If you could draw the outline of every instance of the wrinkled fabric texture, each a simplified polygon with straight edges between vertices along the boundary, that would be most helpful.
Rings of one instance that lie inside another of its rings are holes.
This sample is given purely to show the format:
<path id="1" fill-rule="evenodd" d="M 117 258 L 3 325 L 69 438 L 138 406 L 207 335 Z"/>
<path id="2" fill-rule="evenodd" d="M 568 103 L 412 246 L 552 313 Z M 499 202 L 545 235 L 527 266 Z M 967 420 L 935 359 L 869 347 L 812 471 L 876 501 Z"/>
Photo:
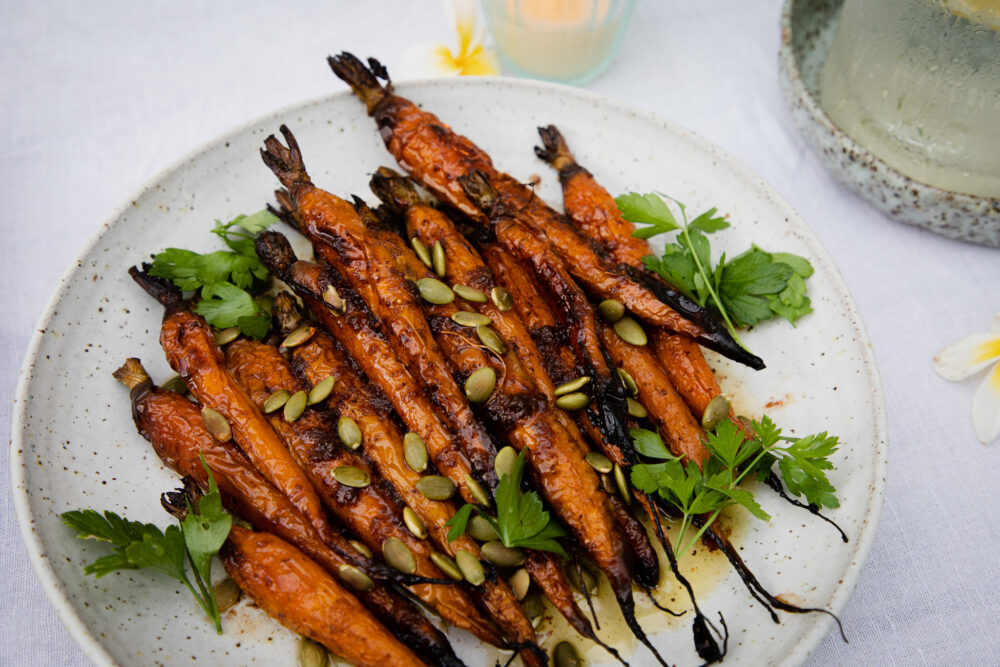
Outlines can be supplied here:
<path id="1" fill-rule="evenodd" d="M 1000 251 L 949 240 L 888 220 L 832 178 L 797 133 L 778 90 L 779 1 L 707 0 L 695 3 L 640 2 L 616 62 L 587 88 L 656 112 L 703 135 L 750 166 L 798 210 L 833 256 L 856 300 L 872 338 L 887 397 L 890 423 L 890 465 L 885 509 L 872 555 L 843 617 L 851 644 L 832 634 L 815 650 L 809 664 L 1000 664 L 1000 578 L 1000 513 L 996 497 L 1000 449 L 978 443 L 969 417 L 976 379 L 951 384 L 935 376 L 931 358 L 943 347 L 985 327 L 1000 305 Z M 0 264 L 4 316 L 0 320 L 0 427 L 9 437 L 11 405 L 19 371 L 32 331 L 63 271 L 106 218 L 148 179 L 211 139 L 254 118 L 341 88 L 322 62 L 327 54 L 344 49 L 378 56 L 392 69 L 406 48 L 420 40 L 447 42 L 450 36 L 438 1 L 359 3 L 329 0 L 284 4 L 227 0 L 216 2 L 3 2 L 0 6 L 0 180 L 2 191 L 3 259 Z M 11 504 L 8 451 L 4 449 L 0 478 L 0 616 L 4 629 L 0 665 L 84 665 L 88 662 L 50 607 L 26 557 Z"/>

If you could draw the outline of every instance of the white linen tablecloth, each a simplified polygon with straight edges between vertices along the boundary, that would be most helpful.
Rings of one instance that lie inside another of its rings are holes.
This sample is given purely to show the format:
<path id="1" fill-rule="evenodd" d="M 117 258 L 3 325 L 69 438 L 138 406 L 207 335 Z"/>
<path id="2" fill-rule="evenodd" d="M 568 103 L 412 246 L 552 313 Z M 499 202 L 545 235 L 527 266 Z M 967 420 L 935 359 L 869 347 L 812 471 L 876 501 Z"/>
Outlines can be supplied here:
<path id="1" fill-rule="evenodd" d="M 952 385 L 934 375 L 930 360 L 940 348 L 970 333 L 985 330 L 1000 305 L 1000 251 L 949 240 L 889 221 L 831 178 L 795 130 L 778 90 L 777 57 L 781 3 L 777 0 L 678 2 L 641 1 L 616 62 L 589 89 L 654 111 L 709 138 L 755 170 L 800 212 L 832 254 L 857 302 L 874 344 L 888 401 L 891 461 L 885 509 L 872 555 L 843 618 L 851 644 L 831 634 L 811 657 L 811 664 L 1000 664 L 1000 500 L 1000 444 L 984 448 L 973 435 L 969 412 L 975 381 Z M 18 374 L 32 331 L 61 273 L 109 214 L 158 171 L 221 133 L 274 110 L 340 89 L 322 60 L 339 49 L 376 55 L 392 68 L 408 45 L 431 38 L 450 39 L 437 2 L 212 2 L 24 2 L 0 1 L 0 161 L 3 315 L 0 319 L 0 428 L 10 431 L 10 409 Z M 0 665 L 83 665 L 88 663 L 51 609 L 26 557 L 12 509 L 7 451 L 0 467 Z"/>

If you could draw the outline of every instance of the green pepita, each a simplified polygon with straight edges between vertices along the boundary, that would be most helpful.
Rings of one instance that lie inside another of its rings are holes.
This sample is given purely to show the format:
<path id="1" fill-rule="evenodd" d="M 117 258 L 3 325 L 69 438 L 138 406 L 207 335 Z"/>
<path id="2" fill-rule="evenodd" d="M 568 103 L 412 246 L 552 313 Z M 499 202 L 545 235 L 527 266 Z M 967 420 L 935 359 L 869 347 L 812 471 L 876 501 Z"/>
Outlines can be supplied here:
<path id="1" fill-rule="evenodd" d="M 626 398 L 628 413 L 633 418 L 641 419 L 648 416 L 648 411 L 642 404 L 630 397 Z"/>
<path id="2" fill-rule="evenodd" d="M 333 285 L 328 285 L 323 292 L 323 301 L 329 305 L 332 308 L 338 311 L 344 311 L 345 303 L 338 291 Z"/>
<path id="3" fill-rule="evenodd" d="M 444 283 L 439 280 L 432 278 L 419 278 L 416 283 L 421 298 L 429 303 L 436 304 L 444 304 L 451 303 L 454 299 L 454 294 L 450 288 Z"/>
<path id="4" fill-rule="evenodd" d="M 335 385 L 335 377 L 331 374 L 312 387 L 308 394 L 307 405 L 313 405 L 321 402 L 329 396 Z"/>
<path id="5" fill-rule="evenodd" d="M 590 397 L 581 392 L 576 392 L 562 395 L 556 399 L 556 405 L 560 408 L 570 411 L 579 410 L 587 407 L 590 403 Z"/>
<path id="6" fill-rule="evenodd" d="M 602 453 L 598 452 L 588 452 L 585 457 L 586 462 L 594 468 L 598 473 L 609 473 L 613 471 L 614 465 L 611 459 Z"/>
<path id="7" fill-rule="evenodd" d="M 624 469 L 619 464 L 615 464 L 614 469 L 614 477 L 617 489 L 623 500 L 627 503 L 631 502 L 631 488 L 629 479 Z"/>
<path id="8" fill-rule="evenodd" d="M 467 301 L 475 303 L 486 303 L 488 300 L 487 296 L 481 291 L 473 287 L 465 285 L 460 284 L 453 286 L 453 291 L 461 298 Z"/>
<path id="9" fill-rule="evenodd" d="M 492 288 L 490 293 L 490 297 L 493 302 L 500 311 L 507 311 L 513 308 L 513 296 L 506 288 L 499 286 Z"/>
<path id="10" fill-rule="evenodd" d="M 598 590 L 598 579 L 588 566 L 584 564 L 580 564 L 578 569 L 576 564 L 572 562 L 566 562 L 564 569 L 564 573 L 572 588 L 578 592 L 583 593 L 584 589 L 588 594 L 596 594 Z"/>
<path id="11" fill-rule="evenodd" d="M 404 523 L 410 532 L 417 538 L 422 539 L 426 538 L 428 534 L 426 526 L 421 518 L 409 507 L 404 507 L 403 514 L 403 519 Z"/>
<path id="12" fill-rule="evenodd" d="M 538 619 L 544 612 L 544 603 L 540 595 L 536 592 L 530 592 L 522 601 L 522 607 L 529 618 L 533 620 Z"/>
<path id="13" fill-rule="evenodd" d="M 717 394 L 707 405 L 702 417 L 702 427 L 707 431 L 711 431 L 724 419 L 728 416 L 731 408 L 729 400 L 722 394 Z"/>
<path id="14" fill-rule="evenodd" d="M 505 446 L 500 449 L 495 458 L 495 470 L 498 478 L 510 474 L 511 469 L 518 454 L 516 450 L 510 446 Z"/>
<path id="15" fill-rule="evenodd" d="M 476 334 L 482 344 L 500 357 L 507 352 L 507 346 L 502 336 L 491 327 L 484 324 L 476 327 Z"/>
<path id="16" fill-rule="evenodd" d="M 616 491 L 617 491 L 615 482 L 612 474 L 608 473 L 604 473 L 600 475 L 602 489 L 610 495 L 615 495 Z"/>
<path id="17" fill-rule="evenodd" d="M 423 439 L 416 433 L 412 432 L 408 432 L 403 438 L 404 458 L 407 465 L 412 471 L 420 473 L 426 470 L 428 463 L 428 453 Z"/>
<path id="18" fill-rule="evenodd" d="M 206 430 L 217 440 L 221 442 L 225 442 L 231 439 L 232 435 L 231 427 L 226 419 L 222 414 L 210 407 L 205 406 L 201 410 L 202 418 Z"/>
<path id="19" fill-rule="evenodd" d="M 625 310 L 624 305 L 616 299 L 607 299 L 600 302 L 596 309 L 599 316 L 606 322 L 612 324 L 617 322 L 624 316 Z"/>
<path id="20" fill-rule="evenodd" d="M 361 592 L 370 592 L 374 587 L 374 582 L 370 577 L 358 568 L 352 565 L 346 564 L 341 564 L 338 569 L 338 575 L 342 582 L 354 591 Z"/>
<path id="21" fill-rule="evenodd" d="M 440 241 L 435 241 L 432 250 L 432 263 L 435 273 L 442 278 L 446 276 L 446 260 L 444 248 Z"/>
<path id="22" fill-rule="evenodd" d="M 344 465 L 336 467 L 333 471 L 333 477 L 339 483 L 346 486 L 354 488 L 364 488 L 370 485 L 370 476 L 366 471 L 354 466 Z"/>
<path id="23" fill-rule="evenodd" d="M 464 385 L 464 390 L 467 397 L 470 402 L 476 404 L 482 404 L 489 400 L 495 388 L 497 379 L 495 370 L 492 367 L 486 366 L 475 370 L 467 379 Z"/>
<path id="24" fill-rule="evenodd" d="M 448 500 L 453 496 L 456 490 L 455 484 L 449 478 L 438 475 L 427 475 L 416 482 L 416 490 L 430 500 Z"/>
<path id="25" fill-rule="evenodd" d="M 488 507 L 491 503 L 490 498 L 480 483 L 474 478 L 470 474 L 466 474 L 464 479 L 466 486 L 471 494 L 478 504 Z"/>
<path id="26" fill-rule="evenodd" d="M 316 330 L 315 327 L 308 325 L 303 325 L 293 331 L 285 337 L 281 344 L 281 347 L 290 348 L 300 345 L 308 340 L 314 335 Z"/>
<path id="27" fill-rule="evenodd" d="M 322 645 L 312 641 L 308 638 L 303 636 L 299 640 L 299 644 L 297 653 L 298 663 L 298 667 L 327 667 L 329 660 L 327 649 Z"/>
<path id="28" fill-rule="evenodd" d="M 362 444 L 362 433 L 360 428 L 355 420 L 346 416 L 341 416 L 338 420 L 337 429 L 339 437 L 342 442 L 348 449 L 355 450 Z"/>
<path id="29" fill-rule="evenodd" d="M 263 412 L 269 414 L 283 407 L 288 401 L 292 394 L 289 390 L 282 389 L 274 392 L 266 399 L 263 405 Z"/>
<path id="30" fill-rule="evenodd" d="M 485 572 L 480 561 L 470 552 L 463 550 L 459 550 L 456 554 L 456 564 L 466 581 L 473 585 L 478 586 L 482 584 L 485 580 Z"/>
<path id="31" fill-rule="evenodd" d="M 239 327 L 231 327 L 226 329 L 216 332 L 214 336 L 216 344 L 220 346 L 223 346 L 233 341 L 240 336 L 241 331 L 240 331 Z"/>
<path id="32" fill-rule="evenodd" d="M 481 552 L 483 557 L 490 562 L 501 567 L 515 567 L 523 564 L 525 557 L 524 551 L 518 548 L 510 548 L 506 546 L 499 540 L 488 542 L 481 547 Z"/>
<path id="33" fill-rule="evenodd" d="M 499 535 L 488 520 L 474 513 L 467 524 L 466 532 L 472 537 L 477 540 L 485 542 L 493 541 L 499 539 Z"/>
<path id="34" fill-rule="evenodd" d="M 349 544 L 357 551 L 364 556 L 369 559 L 373 559 L 373 554 L 367 546 L 361 542 L 356 540 L 349 540 Z"/>
<path id="35" fill-rule="evenodd" d="M 469 311 L 457 311 L 451 315 L 451 320 L 457 324 L 464 327 L 476 327 L 482 325 L 487 325 L 491 323 L 491 320 L 488 316 Z"/>
<path id="36" fill-rule="evenodd" d="M 524 599 L 528 592 L 531 582 L 530 575 L 526 569 L 521 568 L 514 573 L 508 581 L 509 584 L 516 597 L 519 601 Z"/>
<path id="37" fill-rule="evenodd" d="M 588 384 L 592 379 L 588 376 L 581 376 L 573 380 L 567 382 L 555 388 L 554 395 L 558 397 L 571 393 L 576 392 L 580 389 Z"/>
<path id="38" fill-rule="evenodd" d="M 629 316 L 625 316 L 614 323 L 613 329 L 621 339 L 630 344 L 638 346 L 645 346 L 648 341 L 646 334 L 642 327 L 636 320 Z"/>
<path id="39" fill-rule="evenodd" d="M 638 395 L 638 388 L 637 384 L 628 371 L 623 368 L 618 368 L 618 374 L 627 392 L 634 397 Z"/>
<path id="40" fill-rule="evenodd" d="M 308 398 L 307 393 L 303 390 L 299 390 L 291 395 L 283 407 L 283 415 L 286 421 L 293 422 L 297 420 L 304 412 Z"/>
<path id="41" fill-rule="evenodd" d="M 415 253 L 422 263 L 426 265 L 429 269 L 433 267 L 431 253 L 425 243 L 419 237 L 413 237 L 411 240 L 411 245 Z"/>
<path id="42" fill-rule="evenodd" d="M 404 573 L 413 574 L 416 570 L 416 561 L 412 552 L 406 544 L 401 540 L 395 537 L 389 537 L 382 543 L 382 550 L 384 561 L 394 568 Z"/>
<path id="43" fill-rule="evenodd" d="M 430 553 L 430 559 L 441 571 L 454 580 L 459 581 L 463 579 L 463 575 L 454 560 L 444 554 L 435 551 Z"/>
<path id="44" fill-rule="evenodd" d="M 584 664 L 575 647 L 569 641 L 562 641 L 554 647 L 552 655 L 552 661 L 553 667 L 580 667 Z"/>
<path id="45" fill-rule="evenodd" d="M 219 612 L 227 610 L 238 602 L 241 596 L 242 592 L 238 585 L 232 578 L 227 577 L 214 585 L 214 592 Z"/>
<path id="46" fill-rule="evenodd" d="M 189 392 L 188 386 L 182 377 L 178 375 L 175 375 L 170 378 L 161 385 L 163 389 L 184 395 Z"/>

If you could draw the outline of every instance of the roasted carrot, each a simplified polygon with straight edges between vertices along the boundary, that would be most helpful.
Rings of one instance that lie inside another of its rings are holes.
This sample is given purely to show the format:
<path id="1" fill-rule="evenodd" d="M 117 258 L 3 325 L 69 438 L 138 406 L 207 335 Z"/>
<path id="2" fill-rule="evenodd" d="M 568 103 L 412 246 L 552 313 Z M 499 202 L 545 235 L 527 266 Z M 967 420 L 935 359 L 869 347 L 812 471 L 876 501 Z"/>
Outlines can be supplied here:
<path id="1" fill-rule="evenodd" d="M 289 543 L 271 534 L 253 532 L 234 525 L 221 553 L 227 573 L 260 607 L 287 627 L 324 645 L 336 654 L 359 666 L 384 667 L 391 665 L 405 667 L 425 664 L 420 658 L 386 630 L 356 599 L 318 565 Z"/>
<path id="2" fill-rule="evenodd" d="M 130 359 L 114 376 L 129 387 L 133 415 L 138 431 L 149 440 L 160 459 L 179 474 L 195 479 L 202 488 L 207 488 L 207 474 L 201 463 L 202 455 L 217 482 L 226 508 L 231 512 L 249 521 L 259 529 L 268 531 L 295 545 L 334 576 L 341 576 L 342 568 L 356 567 L 378 579 L 393 578 L 394 571 L 363 556 L 338 531 L 331 531 L 331 541 L 327 544 L 302 513 L 263 477 L 231 442 L 219 442 L 207 432 L 198 406 L 179 394 L 155 386 L 137 359 Z M 445 637 L 419 611 L 414 605 L 376 581 L 370 590 L 358 592 L 359 599 L 403 641 L 436 664 L 447 666 L 461 665 Z"/>

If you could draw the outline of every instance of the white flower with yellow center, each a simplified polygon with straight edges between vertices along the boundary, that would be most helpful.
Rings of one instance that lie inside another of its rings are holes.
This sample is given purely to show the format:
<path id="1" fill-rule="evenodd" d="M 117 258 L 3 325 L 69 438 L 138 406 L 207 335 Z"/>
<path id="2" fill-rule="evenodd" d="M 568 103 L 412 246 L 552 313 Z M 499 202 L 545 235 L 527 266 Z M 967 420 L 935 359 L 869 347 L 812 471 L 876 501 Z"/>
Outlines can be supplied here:
<path id="1" fill-rule="evenodd" d="M 964 379 L 988 367 L 992 366 L 975 393 L 973 400 L 972 414 L 974 427 L 977 435 L 983 443 L 988 444 L 1000 436 L 1000 312 L 993 317 L 991 333 L 974 334 L 942 350 L 934 359 L 934 367 L 937 373 L 946 380 L 955 381 Z"/>
<path id="2" fill-rule="evenodd" d="M 448 20 L 456 36 L 456 46 L 453 51 L 447 45 L 427 42 L 410 47 L 403 55 L 397 72 L 400 79 L 407 79 L 467 75 L 496 75 L 501 73 L 495 51 L 485 48 L 483 41 L 485 30 L 481 22 L 476 0 L 445 0 L 443 3 Z"/>

